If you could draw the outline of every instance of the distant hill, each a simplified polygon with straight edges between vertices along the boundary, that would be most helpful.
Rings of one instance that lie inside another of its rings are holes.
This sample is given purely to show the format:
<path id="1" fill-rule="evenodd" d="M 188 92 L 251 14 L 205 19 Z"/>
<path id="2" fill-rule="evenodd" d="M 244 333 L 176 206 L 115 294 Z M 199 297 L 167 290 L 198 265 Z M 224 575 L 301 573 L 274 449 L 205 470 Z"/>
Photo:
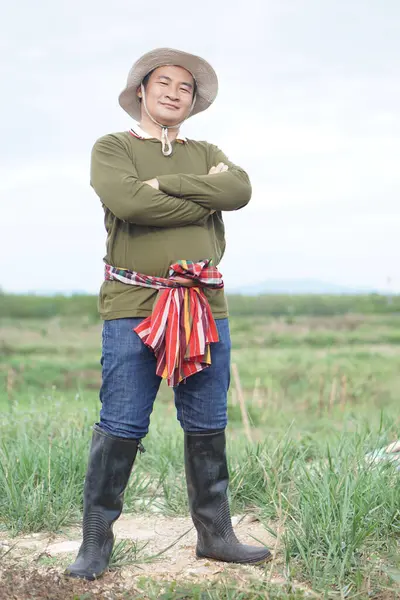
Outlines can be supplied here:
<path id="1" fill-rule="evenodd" d="M 277 280 L 273 279 L 260 283 L 238 288 L 233 287 L 225 289 L 228 294 L 252 295 L 269 294 L 289 294 L 296 295 L 307 294 L 330 295 L 352 295 L 376 293 L 385 293 L 380 290 L 364 287 L 357 287 L 353 288 L 336 284 L 309 279 L 289 280 Z"/>

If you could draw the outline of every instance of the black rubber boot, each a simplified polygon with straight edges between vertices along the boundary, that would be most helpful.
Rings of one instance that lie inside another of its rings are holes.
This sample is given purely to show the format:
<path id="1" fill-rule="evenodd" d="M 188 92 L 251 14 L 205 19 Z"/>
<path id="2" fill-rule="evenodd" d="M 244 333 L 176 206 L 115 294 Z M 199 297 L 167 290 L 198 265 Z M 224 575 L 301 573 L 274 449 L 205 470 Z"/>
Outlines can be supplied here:
<path id="1" fill-rule="evenodd" d="M 209 433 L 185 433 L 185 465 L 190 509 L 193 521 L 198 533 L 198 540 L 196 550 L 197 558 L 209 558 L 226 562 L 249 564 L 254 564 L 269 561 L 272 557 L 271 552 L 265 547 L 252 546 L 241 544 L 235 536 L 232 525 L 227 494 L 229 479 L 226 456 L 225 431 Z"/>
<path id="2" fill-rule="evenodd" d="M 66 569 L 65 574 L 72 577 L 94 580 L 103 574 L 108 566 L 114 543 L 114 538 L 112 526 L 122 512 L 124 492 L 137 454 L 138 448 L 143 451 L 140 440 L 128 439 L 113 436 L 105 432 L 95 424 L 94 428 L 84 489 L 83 540 L 76 561 Z"/>

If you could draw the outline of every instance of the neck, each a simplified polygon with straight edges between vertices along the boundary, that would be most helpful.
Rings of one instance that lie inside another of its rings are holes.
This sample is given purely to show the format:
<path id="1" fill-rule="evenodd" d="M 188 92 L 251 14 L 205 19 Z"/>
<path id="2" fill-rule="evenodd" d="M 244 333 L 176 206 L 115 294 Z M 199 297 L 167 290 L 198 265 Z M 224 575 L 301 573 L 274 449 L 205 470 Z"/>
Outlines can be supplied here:
<path id="1" fill-rule="evenodd" d="M 161 127 L 154 123 L 148 116 L 145 111 L 142 111 L 141 119 L 139 124 L 142 129 L 147 133 L 157 139 L 161 140 Z M 171 142 L 175 140 L 179 133 L 179 129 L 173 128 L 168 130 L 168 137 Z"/>

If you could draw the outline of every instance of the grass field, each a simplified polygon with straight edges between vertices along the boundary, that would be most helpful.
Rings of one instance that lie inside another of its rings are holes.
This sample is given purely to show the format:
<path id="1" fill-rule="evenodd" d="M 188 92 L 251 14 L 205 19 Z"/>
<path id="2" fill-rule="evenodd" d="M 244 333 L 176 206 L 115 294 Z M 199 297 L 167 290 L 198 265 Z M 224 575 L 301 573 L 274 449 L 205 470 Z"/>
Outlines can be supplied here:
<path id="1" fill-rule="evenodd" d="M 396 598 L 400 588 L 400 475 L 391 464 L 369 465 L 364 454 L 400 438 L 400 317 L 394 314 L 349 316 L 235 317 L 231 319 L 233 376 L 229 399 L 229 458 L 231 474 L 231 501 L 233 514 L 253 514 L 272 536 L 275 562 L 259 570 L 257 577 L 238 578 L 234 567 L 218 581 L 161 581 L 146 571 L 133 592 L 115 587 L 114 595 L 92 595 L 90 587 L 65 591 L 64 599 L 81 598 L 219 598 L 223 600 L 312 597 L 341 598 Z M 88 317 L 62 317 L 47 319 L 1 319 L 0 446 L 0 534 L 9 538 L 45 531 L 58 532 L 80 521 L 82 490 L 91 426 L 97 418 L 99 403 L 101 324 Z M 137 515 L 155 514 L 173 518 L 188 515 L 184 481 L 182 435 L 176 420 L 170 391 L 163 385 L 152 418 L 151 432 L 144 442 L 147 452 L 137 461 L 126 496 L 125 512 Z M 116 570 L 122 557 L 139 551 L 137 546 L 118 546 L 121 557 L 114 556 Z M 17 568 L 11 552 L 3 552 L 0 544 L 1 565 Z"/>

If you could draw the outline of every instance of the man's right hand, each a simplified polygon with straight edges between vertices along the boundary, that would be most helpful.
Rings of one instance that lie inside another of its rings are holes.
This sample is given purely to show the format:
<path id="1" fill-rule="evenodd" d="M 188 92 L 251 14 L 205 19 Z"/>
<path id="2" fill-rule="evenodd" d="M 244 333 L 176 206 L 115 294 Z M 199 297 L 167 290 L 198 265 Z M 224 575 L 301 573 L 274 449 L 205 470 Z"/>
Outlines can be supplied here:
<path id="1" fill-rule="evenodd" d="M 224 172 L 228 170 L 228 166 L 222 162 L 215 166 L 211 167 L 211 168 L 208 174 L 215 174 Z M 216 212 L 215 210 L 211 210 L 210 215 L 211 215 Z"/>
<path id="2" fill-rule="evenodd" d="M 216 166 L 211 167 L 211 168 L 208 174 L 215 174 L 224 172 L 228 170 L 228 166 L 225 164 L 221 162 Z"/>

